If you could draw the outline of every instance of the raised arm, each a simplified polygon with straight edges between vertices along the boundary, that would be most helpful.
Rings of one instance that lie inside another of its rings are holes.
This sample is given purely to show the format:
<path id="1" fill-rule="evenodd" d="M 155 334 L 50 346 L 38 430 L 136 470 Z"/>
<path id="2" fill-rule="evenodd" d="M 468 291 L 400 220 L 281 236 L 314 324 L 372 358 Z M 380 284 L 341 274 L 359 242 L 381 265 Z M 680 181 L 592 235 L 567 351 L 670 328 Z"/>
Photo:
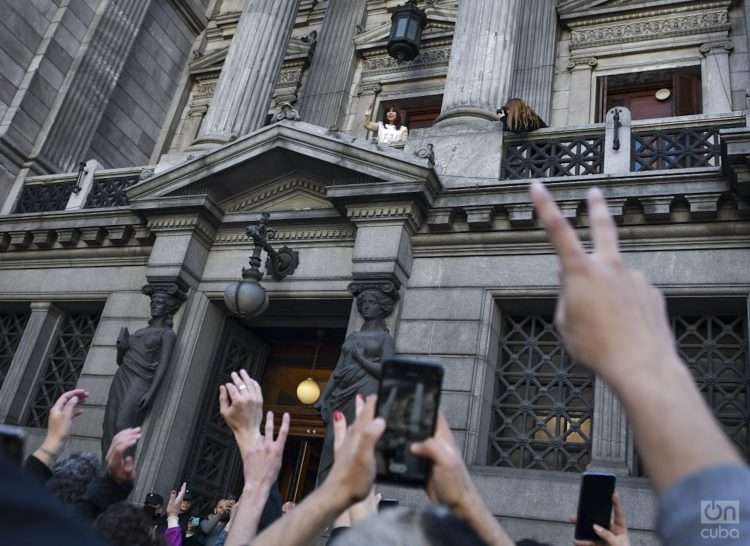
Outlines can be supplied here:
<path id="1" fill-rule="evenodd" d="M 622 400 L 634 429 L 639 451 L 654 486 L 661 492 L 683 479 L 702 470 L 723 465 L 743 465 L 742 460 L 715 420 L 695 385 L 688 369 L 677 355 L 673 336 L 668 323 L 664 299 L 660 291 L 649 284 L 644 275 L 626 268 L 618 249 L 617 231 L 601 192 L 597 189 L 591 190 L 587 199 L 594 251 L 590 255 L 585 253 L 574 231 L 542 184 L 536 182 L 530 190 L 538 215 L 559 258 L 561 267 L 561 289 L 555 320 L 567 348 L 575 359 L 603 377 L 614 389 Z"/>
<path id="2" fill-rule="evenodd" d="M 366 113 L 364 116 L 364 121 L 363 125 L 367 130 L 377 132 L 379 128 L 379 127 L 378 123 L 374 122 L 372 122 L 370 116 Z"/>

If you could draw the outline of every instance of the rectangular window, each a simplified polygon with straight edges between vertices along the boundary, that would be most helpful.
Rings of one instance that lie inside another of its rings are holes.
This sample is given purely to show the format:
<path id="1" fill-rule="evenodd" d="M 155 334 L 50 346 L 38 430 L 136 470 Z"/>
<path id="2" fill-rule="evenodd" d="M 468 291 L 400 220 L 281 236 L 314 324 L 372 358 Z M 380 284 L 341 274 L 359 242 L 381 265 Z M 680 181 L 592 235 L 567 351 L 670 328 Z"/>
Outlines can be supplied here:
<path id="1" fill-rule="evenodd" d="M 625 107 L 631 110 L 633 120 L 648 119 L 698 114 L 702 113 L 701 67 L 688 67 L 670 70 L 645 71 L 607 76 L 598 78 L 597 122 L 603 122 L 606 114 L 610 109 L 619 106 Z"/>
<path id="2" fill-rule="evenodd" d="M 66 311 L 56 339 L 50 352 L 42 366 L 34 397 L 32 399 L 25 425 L 33 427 L 46 427 L 49 410 L 56 400 L 62 393 L 75 387 L 81 372 L 101 315 L 101 309 L 72 309 Z"/>
<path id="3" fill-rule="evenodd" d="M 11 305 L 7 304 L 3 304 L 4 309 L 0 314 L 0 388 L 1 388 L 9 370 L 14 356 L 24 331 L 29 315 L 28 306 L 15 308 Z"/>
<path id="4" fill-rule="evenodd" d="M 573 472 L 583 472 L 590 460 L 594 389 L 593 375 L 573 362 L 566 351 L 549 315 L 507 315 L 502 318 L 498 361 L 496 369 L 487 463 L 494 466 Z"/>
<path id="5" fill-rule="evenodd" d="M 395 108 L 398 113 L 403 124 L 410 130 L 426 128 L 431 127 L 440 114 L 442 106 L 442 95 L 433 95 L 429 96 L 407 98 L 382 104 L 380 119 L 385 119 L 385 114 L 391 107 Z"/>

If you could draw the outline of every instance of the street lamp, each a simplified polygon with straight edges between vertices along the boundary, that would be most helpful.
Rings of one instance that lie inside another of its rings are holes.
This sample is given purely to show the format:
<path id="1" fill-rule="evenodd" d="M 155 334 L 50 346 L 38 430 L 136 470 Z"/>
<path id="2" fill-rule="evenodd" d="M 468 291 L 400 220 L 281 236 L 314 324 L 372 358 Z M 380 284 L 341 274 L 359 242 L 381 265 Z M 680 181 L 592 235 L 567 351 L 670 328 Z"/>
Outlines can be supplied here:
<path id="1" fill-rule="evenodd" d="M 268 228 L 269 214 L 264 212 L 258 224 L 248 226 L 246 233 L 254 242 L 253 252 L 249 259 L 250 268 L 242 268 L 242 280 L 230 283 L 224 290 L 224 300 L 231 313 L 243 318 L 251 318 L 262 314 L 268 306 L 269 302 L 268 294 L 260 283 L 264 273 L 260 270 L 261 262 L 261 254 L 264 249 L 267 254 L 265 266 L 267 271 L 275 280 L 280 281 L 289 275 L 293 274 L 299 264 L 299 253 L 285 246 L 275 251 L 267 240 L 273 238 L 275 231 Z"/>
<path id="2" fill-rule="evenodd" d="M 426 25 L 427 19 L 426 13 L 422 10 L 418 8 L 416 0 L 408 0 L 405 4 L 396 8 L 393 13 L 392 18 L 392 25 L 388 45 L 388 53 L 400 62 L 413 60 L 419 53 L 419 48 L 423 29 Z"/>

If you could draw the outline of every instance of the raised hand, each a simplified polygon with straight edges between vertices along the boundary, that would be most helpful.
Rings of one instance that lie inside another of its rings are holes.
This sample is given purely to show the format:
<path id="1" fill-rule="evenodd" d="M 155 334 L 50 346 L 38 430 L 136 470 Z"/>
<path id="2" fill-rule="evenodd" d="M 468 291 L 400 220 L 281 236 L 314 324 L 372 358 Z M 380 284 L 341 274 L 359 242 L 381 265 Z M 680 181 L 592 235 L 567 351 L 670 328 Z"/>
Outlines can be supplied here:
<path id="1" fill-rule="evenodd" d="M 252 379 L 245 370 L 241 369 L 238 373 L 233 371 L 231 375 L 232 381 L 220 386 L 219 401 L 221 414 L 227 424 L 233 432 L 244 459 L 245 454 L 255 443 L 260 433 L 260 425 L 262 420 L 263 398 L 261 389 L 258 383 Z"/>
<path id="2" fill-rule="evenodd" d="M 434 436 L 422 442 L 412 444 L 411 449 L 413 454 L 430 459 L 432 463 L 432 472 L 427 487 L 427 493 L 434 502 L 442 504 L 454 510 L 472 509 L 464 504 L 472 501 L 472 496 L 476 495 L 476 491 L 453 435 L 444 416 L 441 412 L 438 417 Z"/>
<path id="3" fill-rule="evenodd" d="M 619 495 L 615 493 L 612 498 L 613 504 L 613 517 L 609 530 L 594 524 L 594 532 L 601 538 L 603 543 L 607 546 L 630 546 L 629 535 L 624 512 Z M 596 546 L 596 543 L 589 541 L 575 541 L 575 546 Z M 577 518 L 574 516 L 570 518 L 571 523 L 576 523 Z"/>
<path id="4" fill-rule="evenodd" d="M 175 518 L 179 517 L 180 512 L 180 508 L 184 497 L 187 490 L 187 483 L 184 481 L 179 491 L 172 490 L 167 504 L 166 512 L 168 517 Z"/>
<path id="5" fill-rule="evenodd" d="M 561 290 L 555 317 L 555 323 L 562 336 L 566 346 L 574 358 L 611 382 L 616 382 L 657 366 L 671 364 L 678 361 L 667 318 L 664 299 L 660 292 L 648 283 L 644 275 L 625 266 L 618 249 L 617 231 L 600 190 L 592 189 L 588 196 L 588 212 L 591 225 L 592 253 L 585 252 L 574 230 L 562 214 L 542 184 L 534 183 L 531 187 L 531 195 L 539 217 L 559 258 Z"/>
<path id="6" fill-rule="evenodd" d="M 141 427 L 124 429 L 114 436 L 106 457 L 107 472 L 114 481 L 120 484 L 125 484 L 135 481 L 135 464 L 134 457 L 128 453 L 134 448 L 141 436 Z"/>
<path id="7" fill-rule="evenodd" d="M 375 446 L 385 429 L 385 422 L 381 417 L 375 418 L 376 396 L 372 395 L 367 398 L 355 422 L 347 430 L 344 440 L 335 452 L 334 462 L 326 481 L 343 495 L 344 501 L 347 507 L 356 502 L 363 500 L 370 493 L 376 474 L 376 465 L 374 451 Z M 338 412 L 334 414 L 334 432 L 338 429 L 340 434 L 341 427 L 346 428 L 346 419 L 343 413 Z"/>
<path id="8" fill-rule="evenodd" d="M 243 457 L 245 488 L 251 487 L 254 491 L 258 488 L 270 488 L 277 478 L 281 467 L 283 453 L 290 426 L 290 417 L 288 413 L 284 413 L 276 440 L 274 440 L 274 413 L 270 411 L 266 415 L 265 435 L 258 435 L 254 444 Z"/>
<path id="9" fill-rule="evenodd" d="M 83 413 L 82 405 L 90 394 L 82 389 L 73 389 L 62 394 L 49 411 L 47 433 L 44 441 L 33 455 L 47 466 L 51 466 L 63 450 L 70 436 L 73 420 Z"/>

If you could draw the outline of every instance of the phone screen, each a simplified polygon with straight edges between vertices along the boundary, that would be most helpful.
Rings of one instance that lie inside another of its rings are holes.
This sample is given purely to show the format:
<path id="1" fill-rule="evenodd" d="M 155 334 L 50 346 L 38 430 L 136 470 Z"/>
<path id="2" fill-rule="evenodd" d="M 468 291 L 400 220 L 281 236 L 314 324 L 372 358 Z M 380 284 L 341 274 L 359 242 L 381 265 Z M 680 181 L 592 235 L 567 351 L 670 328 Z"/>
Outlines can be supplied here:
<path id="1" fill-rule="evenodd" d="M 596 541 L 600 540 L 599 536 L 594 532 L 593 525 L 596 524 L 609 530 L 612 510 L 612 497 L 614 493 L 616 477 L 612 474 L 602 473 L 583 473 L 575 533 L 576 540 L 589 540 Z"/>
<path id="2" fill-rule="evenodd" d="M 404 485 L 424 486 L 429 476 L 430 462 L 426 459 L 412 455 L 410 449 L 412 443 L 424 440 L 433 435 L 436 421 L 443 375 L 443 369 L 441 365 L 402 359 L 392 359 L 384 363 L 379 389 L 377 414 L 386 420 L 386 429 L 377 446 L 376 457 L 379 481 Z"/>

